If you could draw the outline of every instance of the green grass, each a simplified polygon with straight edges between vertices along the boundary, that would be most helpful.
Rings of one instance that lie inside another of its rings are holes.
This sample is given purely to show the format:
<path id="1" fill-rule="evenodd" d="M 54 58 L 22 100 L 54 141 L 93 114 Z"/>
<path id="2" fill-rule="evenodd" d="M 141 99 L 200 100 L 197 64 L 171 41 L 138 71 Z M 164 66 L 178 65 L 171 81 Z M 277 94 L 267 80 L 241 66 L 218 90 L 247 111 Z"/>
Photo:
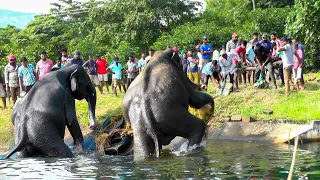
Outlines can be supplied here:
<path id="1" fill-rule="evenodd" d="M 233 115 L 251 116 L 258 120 L 287 120 L 302 123 L 308 120 L 316 120 L 320 119 L 320 83 L 316 81 L 320 79 L 320 73 L 313 73 L 305 76 L 306 80 L 310 79 L 313 81 L 306 81 L 305 90 L 296 93 L 292 92 L 290 96 L 286 97 L 284 93 L 284 87 L 282 87 L 277 90 L 273 90 L 272 88 L 266 89 L 255 89 L 251 87 L 245 88 L 240 85 L 240 89 L 232 93 L 228 96 L 220 96 L 215 98 L 215 113 L 213 118 L 217 120 Z M 119 92 L 119 97 L 117 97 L 113 94 L 102 95 L 97 91 L 97 98 L 96 115 L 98 123 L 103 122 L 106 118 L 117 115 L 121 112 L 121 105 L 124 94 Z M 0 114 L 0 144 L 5 144 L 12 143 L 13 127 L 11 121 L 11 115 L 12 109 L 3 111 L 1 107 Z M 87 103 L 84 99 L 83 101 L 76 101 L 76 108 L 78 120 L 82 127 L 87 127 L 88 121 L 88 116 L 87 112 L 88 110 Z M 216 91 L 215 85 L 209 83 L 208 93 L 214 96 Z M 261 112 L 265 109 L 269 109 L 273 110 L 273 115 L 266 115 Z"/>

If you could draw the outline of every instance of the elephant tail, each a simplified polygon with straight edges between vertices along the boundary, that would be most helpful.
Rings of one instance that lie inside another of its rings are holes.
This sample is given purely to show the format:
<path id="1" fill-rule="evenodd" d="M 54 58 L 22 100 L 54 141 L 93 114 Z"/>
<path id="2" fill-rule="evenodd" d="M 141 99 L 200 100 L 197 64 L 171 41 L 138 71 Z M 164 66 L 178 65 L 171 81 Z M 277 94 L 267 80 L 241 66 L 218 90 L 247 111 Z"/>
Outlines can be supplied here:
<path id="1" fill-rule="evenodd" d="M 142 118 L 146 121 L 145 122 L 147 129 L 147 134 L 153 139 L 155 147 L 156 155 L 156 157 L 158 157 L 160 156 L 159 141 L 156 133 L 154 128 L 156 127 L 154 123 L 155 118 L 152 113 L 149 112 L 151 111 L 146 111 L 146 109 L 151 107 L 149 102 L 147 101 L 143 101 L 145 102 L 141 105 L 145 107 L 140 108 L 145 111 L 143 111 L 144 117 Z M 149 104 L 146 104 L 147 103 Z"/>
<path id="2" fill-rule="evenodd" d="M 9 152 L 7 156 L 5 157 L 8 158 L 9 158 L 15 153 L 22 150 L 25 146 L 26 138 L 25 134 L 25 130 L 23 130 L 23 127 L 25 126 L 20 126 L 17 124 L 15 125 L 20 127 L 15 127 L 19 131 L 14 133 L 19 136 L 18 139 L 19 140 L 15 147 L 11 150 Z M 17 116 L 15 117 L 19 119 L 19 116 Z"/>

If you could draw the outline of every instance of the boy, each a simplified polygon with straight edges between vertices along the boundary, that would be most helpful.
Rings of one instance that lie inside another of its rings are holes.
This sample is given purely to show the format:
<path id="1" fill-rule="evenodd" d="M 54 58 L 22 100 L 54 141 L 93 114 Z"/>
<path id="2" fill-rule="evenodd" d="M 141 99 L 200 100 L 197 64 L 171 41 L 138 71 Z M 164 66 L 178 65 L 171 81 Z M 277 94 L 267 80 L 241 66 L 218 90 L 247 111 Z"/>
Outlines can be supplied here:
<path id="1" fill-rule="evenodd" d="M 188 75 L 189 79 L 193 82 L 197 84 L 201 83 L 200 82 L 198 70 L 198 67 L 199 61 L 197 57 L 195 59 L 193 56 L 193 52 L 190 50 L 189 49 L 188 54 L 187 60 L 189 72 Z"/>
<path id="2" fill-rule="evenodd" d="M 213 60 L 213 61 L 206 64 L 205 65 L 202 70 L 202 76 L 203 82 L 205 86 L 205 90 L 207 91 L 209 76 L 211 79 L 213 83 L 214 81 L 220 90 L 220 86 L 219 83 L 221 82 L 222 78 L 220 72 L 220 68 L 218 64 L 217 60 Z"/>
<path id="3" fill-rule="evenodd" d="M 64 64 L 62 64 L 62 58 L 63 57 L 60 56 L 56 57 L 56 64 L 52 67 L 51 71 L 60 70 L 58 69 L 64 68 Z"/>
<path id="4" fill-rule="evenodd" d="M 36 82 L 37 76 L 36 77 L 36 72 L 34 67 L 32 64 L 28 64 L 27 58 L 25 57 L 24 56 L 21 60 L 22 66 L 20 66 L 18 70 L 19 84 L 20 89 L 20 93 L 21 95 L 24 90 L 26 94 L 27 93 L 28 93 L 33 86 Z"/>
<path id="5" fill-rule="evenodd" d="M 121 81 L 122 77 L 122 73 L 123 69 L 121 64 L 118 62 L 119 58 L 117 57 L 115 57 L 114 60 L 114 64 L 113 64 L 107 69 L 111 69 L 113 76 L 114 74 L 113 79 L 113 86 L 112 88 L 116 96 L 118 97 L 116 88 L 118 84 L 119 88 L 120 86 Z"/>

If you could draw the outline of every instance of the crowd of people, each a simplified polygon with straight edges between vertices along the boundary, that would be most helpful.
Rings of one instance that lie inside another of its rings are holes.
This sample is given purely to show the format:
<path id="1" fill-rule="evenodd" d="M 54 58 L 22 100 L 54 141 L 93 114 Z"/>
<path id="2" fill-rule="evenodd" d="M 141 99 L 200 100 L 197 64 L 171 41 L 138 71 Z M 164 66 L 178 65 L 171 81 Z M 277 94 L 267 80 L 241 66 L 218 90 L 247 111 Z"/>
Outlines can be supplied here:
<path id="1" fill-rule="evenodd" d="M 290 92 L 291 75 L 293 75 L 294 90 L 304 89 L 303 71 L 304 57 L 304 51 L 303 46 L 294 39 L 292 40 L 292 44 L 290 44 L 287 35 L 278 40 L 276 32 L 271 33 L 269 41 L 267 33 L 262 35 L 262 40 L 259 39 L 259 33 L 254 31 L 252 40 L 248 41 L 239 38 L 239 37 L 236 33 L 232 34 L 232 39 L 226 43 L 226 47 L 221 48 L 219 53 L 218 48 L 213 48 L 208 42 L 208 37 L 203 37 L 202 43 L 195 46 L 195 53 L 192 48 L 186 52 L 181 50 L 181 55 L 184 73 L 188 76 L 191 81 L 198 84 L 201 82 L 204 88 L 207 89 L 208 81 L 210 78 L 216 84 L 218 88 L 223 88 L 223 82 L 226 82 L 227 78 L 230 77 L 230 82 L 235 89 L 239 88 L 239 83 L 243 83 L 246 88 L 247 84 L 247 81 L 252 83 L 256 87 L 258 87 L 262 81 L 266 83 L 266 79 L 273 84 L 274 89 L 278 88 L 276 81 L 277 77 L 281 78 L 282 86 L 285 86 L 287 96 Z M 269 77 L 265 77 L 267 73 Z"/>
<path id="2" fill-rule="evenodd" d="M 20 62 L 21 64 L 17 62 L 15 55 L 9 55 L 8 59 L 9 63 L 4 67 L 4 81 L 0 73 L 0 96 L 2 100 L 4 109 L 7 109 L 6 97 L 10 97 L 15 105 L 18 95 L 23 96 L 28 93 L 35 83 L 49 73 L 63 68 L 68 64 L 78 64 L 86 69 L 92 83 L 97 86 L 101 94 L 104 94 L 103 88 L 104 84 L 108 93 L 110 84 L 115 95 L 117 96 L 117 86 L 122 91 L 121 86 L 125 92 L 131 83 L 143 69 L 148 61 L 149 61 L 156 50 L 150 49 L 147 57 L 145 52 L 141 53 L 141 58 L 140 60 L 136 58 L 135 53 L 131 52 L 129 55 L 129 59 L 125 67 L 119 62 L 119 57 L 115 55 L 109 65 L 107 61 L 103 56 L 96 56 L 96 60 L 94 60 L 92 55 L 89 54 L 88 61 L 84 62 L 81 56 L 81 51 L 75 51 L 73 57 L 69 55 L 67 49 L 63 48 L 61 51 L 61 56 L 56 57 L 56 63 L 54 64 L 52 60 L 49 59 L 45 50 L 40 53 L 40 59 L 35 66 L 28 62 L 27 58 L 23 57 Z M 112 78 L 109 82 L 108 73 L 110 71 L 112 75 Z"/>
<path id="3" fill-rule="evenodd" d="M 257 83 L 265 78 L 266 70 L 269 75 L 267 79 L 273 83 L 273 87 L 277 89 L 276 77 L 280 77 L 282 83 L 286 88 L 286 94 L 289 95 L 290 91 L 289 80 L 290 82 L 292 73 L 294 77 L 295 90 L 304 89 L 303 71 L 304 57 L 304 51 L 303 46 L 293 39 L 291 44 L 286 36 L 279 40 L 276 33 L 271 33 L 269 42 L 267 34 L 262 34 L 262 40 L 259 39 L 259 34 L 254 31 L 252 40 L 248 41 L 240 39 L 238 35 L 234 33 L 231 40 L 227 42 L 226 47 L 221 49 L 213 48 L 208 42 L 208 38 L 203 36 L 202 43 L 187 51 L 180 50 L 176 47 L 171 48 L 180 55 L 184 74 L 192 81 L 197 84 L 201 84 L 203 88 L 207 90 L 209 80 L 215 83 L 219 89 L 223 88 L 223 82 L 227 82 L 228 76 L 233 87 L 238 89 L 241 82 L 246 86 L 251 83 Z M 3 79 L 0 73 L 0 95 L 5 109 L 7 108 L 6 99 L 10 95 L 14 104 L 17 99 L 17 95 L 24 96 L 32 87 L 37 81 L 42 79 L 45 75 L 51 72 L 65 67 L 68 63 L 73 64 L 77 64 L 85 68 L 93 84 L 98 87 L 101 94 L 104 94 L 103 88 L 104 84 L 108 93 L 110 84 L 114 94 L 117 96 L 117 86 L 122 91 L 121 86 L 125 92 L 131 83 L 142 71 L 155 52 L 154 48 L 149 50 L 148 57 L 145 52 L 140 53 L 141 59 L 136 58 L 135 53 L 130 52 L 128 62 L 123 66 L 116 55 L 109 64 L 103 56 L 96 56 L 96 61 L 90 54 L 88 61 L 84 62 L 79 51 L 75 51 L 73 57 L 69 56 L 66 48 L 61 49 L 61 56 L 56 57 L 56 63 L 49 59 L 45 51 L 40 53 L 40 59 L 35 66 L 29 63 L 26 57 L 21 58 L 21 66 L 14 55 L 10 55 L 8 58 L 9 63 L 4 67 L 4 80 L 5 86 L 3 86 Z M 111 72 L 112 77 L 109 82 L 108 72 Z"/>

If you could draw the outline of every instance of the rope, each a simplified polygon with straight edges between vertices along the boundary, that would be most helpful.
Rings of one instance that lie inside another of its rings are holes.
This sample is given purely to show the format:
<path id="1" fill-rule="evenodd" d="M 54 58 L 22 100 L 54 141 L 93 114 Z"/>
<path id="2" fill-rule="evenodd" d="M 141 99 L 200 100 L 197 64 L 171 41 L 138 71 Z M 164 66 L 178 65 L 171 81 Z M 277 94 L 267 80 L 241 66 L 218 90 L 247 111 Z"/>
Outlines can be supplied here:
<path id="1" fill-rule="evenodd" d="M 294 147 L 293 155 L 292 160 L 292 161 L 289 174 L 287 180 L 291 180 L 292 178 L 293 173 L 294 169 L 294 167 L 296 155 L 298 144 L 298 139 L 299 139 L 297 135 L 295 138 L 294 144 L 295 142 Z"/>

